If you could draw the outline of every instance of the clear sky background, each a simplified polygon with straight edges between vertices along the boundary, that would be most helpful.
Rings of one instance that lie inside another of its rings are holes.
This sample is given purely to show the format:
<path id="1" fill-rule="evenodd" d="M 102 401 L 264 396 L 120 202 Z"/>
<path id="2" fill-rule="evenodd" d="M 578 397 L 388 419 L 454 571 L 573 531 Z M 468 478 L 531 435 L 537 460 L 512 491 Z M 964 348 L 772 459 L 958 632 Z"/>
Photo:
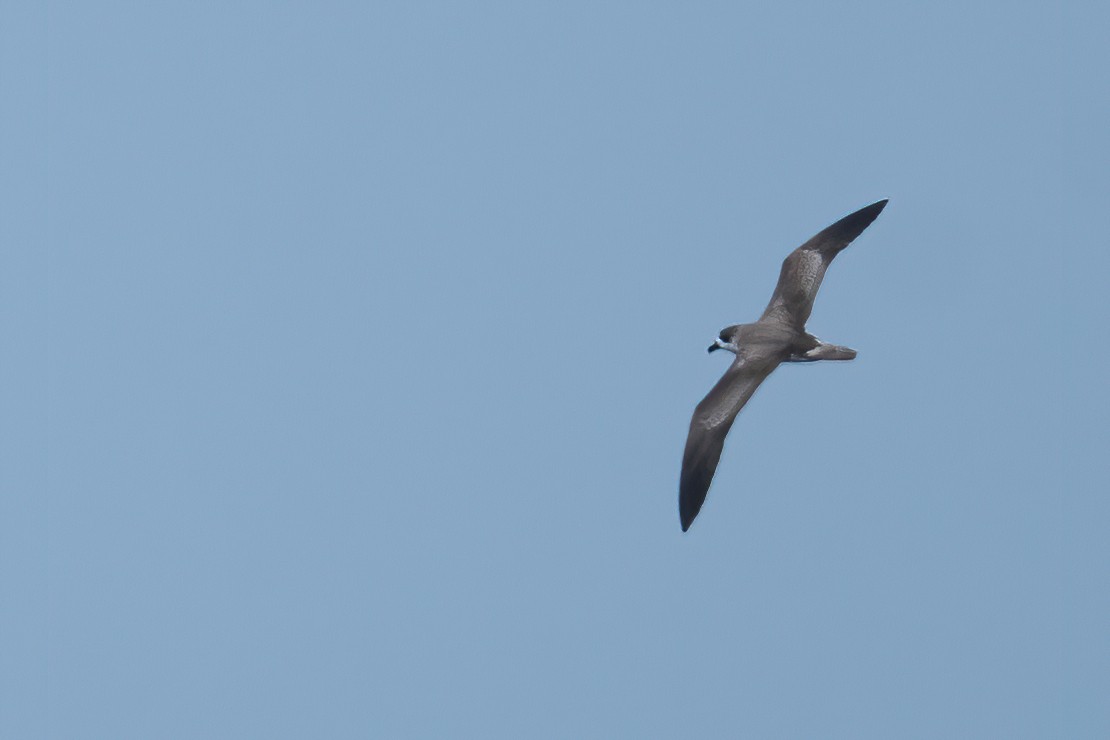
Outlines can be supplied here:
<path id="1" fill-rule="evenodd" d="M 0 15 L 0 730 L 4 738 L 681 738 L 1110 738 L 1110 500 L 1107 276 L 1110 272 L 1110 11 L 1105 3 L 405 3 L 295 4 L 4 3 Z M 856 362 L 782 367 L 760 390 L 735 425 L 707 503 L 688 535 L 678 528 L 677 477 L 690 412 L 728 363 L 704 350 L 722 327 L 759 316 L 787 252 L 842 215 L 885 196 L 891 205 L 830 269 L 809 326 L 819 337 L 859 349 Z"/>

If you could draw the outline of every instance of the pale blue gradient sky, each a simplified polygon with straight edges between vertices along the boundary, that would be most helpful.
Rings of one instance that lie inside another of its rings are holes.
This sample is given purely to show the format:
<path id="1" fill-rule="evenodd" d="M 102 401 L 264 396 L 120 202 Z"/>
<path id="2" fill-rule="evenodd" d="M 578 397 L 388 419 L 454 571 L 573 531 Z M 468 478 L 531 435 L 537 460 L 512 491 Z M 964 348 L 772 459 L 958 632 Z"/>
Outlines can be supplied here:
<path id="1" fill-rule="evenodd" d="M 1110 514 L 1108 454 L 1110 107 L 1105 3 L 584 3 L 118 4 L 5 3 L 0 32 L 0 736 L 14 738 L 476 737 L 1075 738 L 1110 736 Z M 831 269 L 809 325 L 821 338 L 859 348 L 858 361 L 780 369 L 737 421 L 704 511 L 688 535 L 680 534 L 676 505 L 678 467 L 690 411 L 727 364 L 704 349 L 723 326 L 758 316 L 786 252 L 837 217 L 884 196 L 891 205 Z"/>

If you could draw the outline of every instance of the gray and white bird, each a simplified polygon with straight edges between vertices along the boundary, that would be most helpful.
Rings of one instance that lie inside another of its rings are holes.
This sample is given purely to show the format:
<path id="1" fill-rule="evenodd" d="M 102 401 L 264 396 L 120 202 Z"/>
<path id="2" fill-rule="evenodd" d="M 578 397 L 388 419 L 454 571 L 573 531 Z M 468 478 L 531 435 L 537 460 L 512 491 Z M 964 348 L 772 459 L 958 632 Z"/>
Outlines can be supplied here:
<path id="1" fill-rule="evenodd" d="M 857 352 L 847 347 L 825 343 L 806 331 L 805 326 L 826 270 L 833 259 L 873 222 L 888 202 L 884 199 L 848 215 L 822 231 L 796 249 L 784 260 L 777 285 L 769 304 L 757 322 L 730 326 L 724 329 L 708 350 L 726 349 L 736 355 L 734 362 L 694 411 L 684 452 L 680 480 L 679 509 L 682 531 L 687 531 L 703 505 L 721 455 L 725 438 L 736 417 L 758 387 L 780 363 L 855 359 Z"/>

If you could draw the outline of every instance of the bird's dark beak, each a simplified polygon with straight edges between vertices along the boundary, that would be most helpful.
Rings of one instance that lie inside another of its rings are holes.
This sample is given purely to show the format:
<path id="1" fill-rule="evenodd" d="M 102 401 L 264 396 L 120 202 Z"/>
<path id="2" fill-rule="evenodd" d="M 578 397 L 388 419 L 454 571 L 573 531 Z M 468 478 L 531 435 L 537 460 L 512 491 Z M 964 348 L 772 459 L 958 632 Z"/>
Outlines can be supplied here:
<path id="1" fill-rule="evenodd" d="M 708 353 L 711 353 L 716 350 L 720 349 L 720 346 L 715 342 L 715 343 L 710 345 L 707 350 Z"/>

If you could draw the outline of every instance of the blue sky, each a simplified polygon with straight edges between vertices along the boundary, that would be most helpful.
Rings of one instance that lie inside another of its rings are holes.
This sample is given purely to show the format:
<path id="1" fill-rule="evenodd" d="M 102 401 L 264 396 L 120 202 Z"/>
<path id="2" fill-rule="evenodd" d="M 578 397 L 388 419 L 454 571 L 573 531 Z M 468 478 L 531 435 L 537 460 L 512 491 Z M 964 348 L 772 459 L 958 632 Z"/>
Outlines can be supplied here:
<path id="1" fill-rule="evenodd" d="M 0 28 L 0 461 L 0 735 L 19 738 L 570 737 L 1078 738 L 1110 736 L 1110 567 L 1106 294 L 1110 100 L 1105 94 L 1107 9 L 1090 3 L 782 3 L 584 3 L 121 4 L 6 3 Z M 856 362 L 783 367 L 766 382 L 735 424 L 706 506 L 688 535 L 679 532 L 676 479 L 690 411 L 727 365 L 704 349 L 723 326 L 758 317 L 787 252 L 840 216 L 885 196 L 889 208 L 831 267 L 809 325 L 821 338 L 859 349 Z"/>

